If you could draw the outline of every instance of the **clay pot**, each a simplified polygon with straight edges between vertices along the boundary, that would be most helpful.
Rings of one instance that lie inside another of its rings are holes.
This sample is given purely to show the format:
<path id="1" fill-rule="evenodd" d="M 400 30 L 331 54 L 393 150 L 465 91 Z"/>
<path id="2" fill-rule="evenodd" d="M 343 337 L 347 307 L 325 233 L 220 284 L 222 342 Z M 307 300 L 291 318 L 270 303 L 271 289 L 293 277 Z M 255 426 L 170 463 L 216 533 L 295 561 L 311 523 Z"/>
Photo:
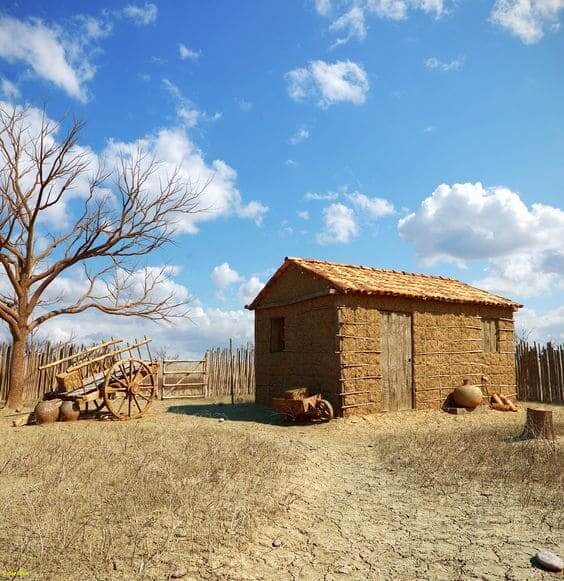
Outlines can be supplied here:
<path id="1" fill-rule="evenodd" d="M 45 424 L 53 423 L 57 421 L 59 414 L 59 409 L 62 403 L 60 399 L 54 399 L 40 402 L 36 405 L 34 412 L 36 423 L 40 425 Z"/>
<path id="2" fill-rule="evenodd" d="M 80 413 L 80 409 L 79 405 L 75 402 L 71 401 L 66 401 L 61 404 L 59 412 L 59 419 L 62 421 L 75 421 L 79 419 Z"/>
<path id="3" fill-rule="evenodd" d="M 455 403 L 459 406 L 469 408 L 474 408 L 482 403 L 483 395 L 480 385 L 474 385 L 466 384 L 456 388 L 453 392 L 453 396 Z"/>

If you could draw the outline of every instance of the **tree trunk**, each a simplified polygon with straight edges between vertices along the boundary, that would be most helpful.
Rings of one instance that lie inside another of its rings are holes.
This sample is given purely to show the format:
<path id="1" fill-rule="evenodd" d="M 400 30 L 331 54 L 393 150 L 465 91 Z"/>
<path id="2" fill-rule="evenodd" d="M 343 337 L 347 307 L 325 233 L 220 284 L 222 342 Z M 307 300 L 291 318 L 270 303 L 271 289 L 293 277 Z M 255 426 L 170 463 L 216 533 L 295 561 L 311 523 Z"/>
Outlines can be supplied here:
<path id="1" fill-rule="evenodd" d="M 23 333 L 18 335 L 13 334 L 12 347 L 10 357 L 9 387 L 6 407 L 13 410 L 20 409 L 23 403 L 26 369 L 26 335 Z"/>
<path id="2" fill-rule="evenodd" d="M 523 438 L 555 440 L 555 434 L 553 420 L 553 413 L 551 410 L 527 408 L 526 422 L 522 436 Z"/>

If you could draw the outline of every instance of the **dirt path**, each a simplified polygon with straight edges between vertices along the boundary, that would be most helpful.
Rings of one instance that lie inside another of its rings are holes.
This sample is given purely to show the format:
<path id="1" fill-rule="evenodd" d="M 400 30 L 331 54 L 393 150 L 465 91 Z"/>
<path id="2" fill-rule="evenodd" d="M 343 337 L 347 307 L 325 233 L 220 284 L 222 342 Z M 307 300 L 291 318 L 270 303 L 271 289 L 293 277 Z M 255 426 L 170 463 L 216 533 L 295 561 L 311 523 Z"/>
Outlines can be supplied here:
<path id="1" fill-rule="evenodd" d="M 399 471 L 384 466 L 375 451 L 375 430 L 386 431 L 386 420 L 338 420 L 328 425 L 309 427 L 283 427 L 261 423 L 228 421 L 221 425 L 230 430 L 255 430 L 278 441 L 283 438 L 303 459 L 292 483 L 295 497 L 288 512 L 282 521 L 269 524 L 259 532 L 257 543 L 238 556 L 218 554 L 211 562 L 207 577 L 213 579 L 341 580 L 390 579 L 512 579 L 519 580 L 551 578 L 531 566 L 530 559 L 538 547 L 562 551 L 562 533 L 550 522 L 540 522 L 534 510 L 521 509 L 501 495 L 485 490 L 460 491 L 460 495 L 444 495 L 411 482 Z M 277 537 L 283 542 L 281 546 L 273 547 L 272 542 Z M 217 421 L 201 417 L 198 421 Z"/>

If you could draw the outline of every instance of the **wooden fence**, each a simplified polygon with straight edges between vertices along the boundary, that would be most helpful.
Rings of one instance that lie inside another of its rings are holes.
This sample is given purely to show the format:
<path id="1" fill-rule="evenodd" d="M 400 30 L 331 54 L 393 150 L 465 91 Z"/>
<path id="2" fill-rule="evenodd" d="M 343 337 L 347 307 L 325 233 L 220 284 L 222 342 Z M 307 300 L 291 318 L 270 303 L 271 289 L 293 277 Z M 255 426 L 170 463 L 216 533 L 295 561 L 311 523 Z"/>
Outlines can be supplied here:
<path id="1" fill-rule="evenodd" d="M 162 399 L 179 398 L 214 398 L 232 395 L 236 398 L 255 394 L 254 376 L 254 349 L 252 345 L 235 349 L 225 348 L 217 348 L 209 349 L 201 360 L 166 360 L 162 362 L 161 369 L 160 390 L 159 394 Z"/>
<path id="2" fill-rule="evenodd" d="M 519 341 L 516 347 L 517 381 L 518 399 L 525 401 L 535 401 L 547 403 L 559 403 L 564 402 L 564 345 L 554 345 L 550 343 L 545 344 L 529 343 L 525 341 Z"/>
<path id="3" fill-rule="evenodd" d="M 235 397 L 253 395 L 255 391 L 254 374 L 254 349 L 251 344 L 237 349 L 221 348 L 210 349 L 205 353 L 206 369 L 206 397 L 220 397 L 230 395 L 232 386 Z M 56 344 L 47 343 L 32 347 L 28 353 L 24 397 L 25 401 L 31 401 L 41 399 L 43 394 L 56 388 L 56 374 L 63 369 L 59 367 L 53 367 L 39 372 L 39 367 L 73 354 L 85 348 L 84 346 L 66 343 Z M 6 343 L 0 343 L 0 402 L 5 402 L 7 397 L 9 377 L 10 345 Z"/>
<path id="4" fill-rule="evenodd" d="M 520 340 L 516 347 L 516 365 L 518 398 L 523 401 L 536 401 L 548 403 L 564 403 L 564 345 L 528 343 Z M 252 345 L 231 350 L 227 348 L 214 348 L 206 351 L 206 397 L 230 396 L 232 384 L 235 397 L 254 395 L 255 389 L 254 364 L 254 349 Z M 84 348 L 83 346 L 63 343 L 41 345 L 32 348 L 28 356 L 26 384 L 24 395 L 26 400 L 39 400 L 45 392 L 55 389 L 56 385 L 55 375 L 60 370 L 55 367 L 39 372 L 39 367 L 55 360 L 71 355 Z M 0 343 L 0 403 L 6 400 L 8 386 L 10 347 L 7 343 Z"/>
<path id="5" fill-rule="evenodd" d="M 254 348 L 251 344 L 246 346 L 231 350 L 227 348 L 217 348 L 208 350 L 206 354 L 207 384 L 207 397 L 215 397 L 226 396 L 230 394 L 232 384 L 235 397 L 254 395 L 255 391 L 254 358 Z"/>

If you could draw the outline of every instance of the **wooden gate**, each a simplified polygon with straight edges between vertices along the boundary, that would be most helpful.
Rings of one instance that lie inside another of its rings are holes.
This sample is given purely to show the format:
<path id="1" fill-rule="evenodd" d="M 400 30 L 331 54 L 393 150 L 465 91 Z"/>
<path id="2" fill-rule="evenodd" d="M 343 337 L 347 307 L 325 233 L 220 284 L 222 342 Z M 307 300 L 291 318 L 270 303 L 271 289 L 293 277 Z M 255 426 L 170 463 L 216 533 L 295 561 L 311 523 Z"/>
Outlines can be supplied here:
<path id="1" fill-rule="evenodd" d="M 161 399 L 184 398 L 206 398 L 207 378 L 206 358 L 201 360 L 163 360 L 162 365 L 161 388 Z"/>
<path id="2" fill-rule="evenodd" d="M 412 347 L 412 319 L 410 314 L 397 312 L 382 312 L 381 323 L 381 364 L 384 406 L 384 410 L 390 411 L 413 409 L 413 394 L 412 390 L 413 384 Z"/>

